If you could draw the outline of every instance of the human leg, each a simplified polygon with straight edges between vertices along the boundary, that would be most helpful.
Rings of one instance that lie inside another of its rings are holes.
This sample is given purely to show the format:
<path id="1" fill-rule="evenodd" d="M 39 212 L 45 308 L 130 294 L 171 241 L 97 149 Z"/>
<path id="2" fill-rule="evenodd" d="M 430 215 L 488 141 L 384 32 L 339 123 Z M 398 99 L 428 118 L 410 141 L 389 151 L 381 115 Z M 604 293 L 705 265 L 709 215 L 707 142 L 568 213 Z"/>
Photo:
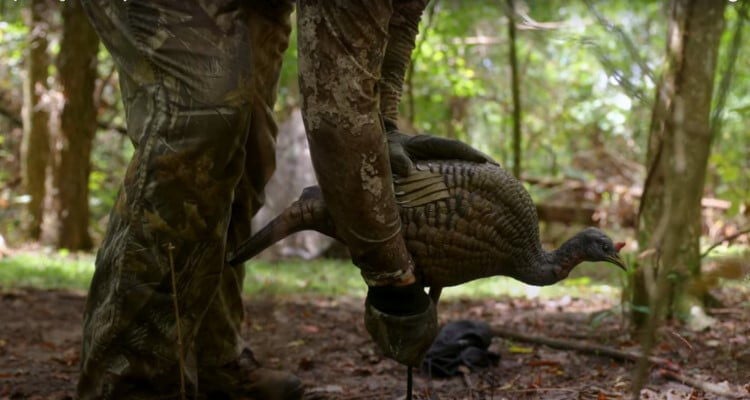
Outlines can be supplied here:
<path id="1" fill-rule="evenodd" d="M 251 235 L 251 219 L 263 203 L 263 189 L 274 170 L 274 145 L 277 133 L 277 127 L 273 117 L 273 111 L 283 55 L 287 47 L 291 30 L 290 15 L 294 5 L 293 1 L 254 1 L 247 13 L 249 41 L 251 47 L 252 83 L 250 110 L 251 116 L 248 139 L 245 148 L 247 153 L 243 174 L 235 190 L 227 238 L 227 252 Z M 300 382 L 289 374 L 263 370 L 239 335 L 243 319 L 242 288 L 244 265 L 231 266 L 227 264 L 224 268 L 218 294 L 210 306 L 208 314 L 212 316 L 210 323 L 203 323 L 196 339 L 198 353 L 199 377 L 202 389 L 215 393 L 233 390 L 243 394 L 263 393 L 260 398 L 295 398 L 301 390 Z"/>
<path id="2" fill-rule="evenodd" d="M 111 216 L 105 239 L 97 256 L 95 272 L 85 310 L 81 376 L 78 387 L 79 398 L 135 398 L 178 393 L 181 373 L 193 389 L 197 381 L 197 351 L 194 340 L 210 303 L 214 300 L 223 271 L 226 238 L 233 194 L 244 168 L 247 131 L 250 123 L 249 96 L 251 84 L 245 11 L 240 1 L 141 1 L 113 2 L 102 0 L 84 2 L 91 20 L 118 66 L 127 116 L 128 133 L 136 149 Z"/>

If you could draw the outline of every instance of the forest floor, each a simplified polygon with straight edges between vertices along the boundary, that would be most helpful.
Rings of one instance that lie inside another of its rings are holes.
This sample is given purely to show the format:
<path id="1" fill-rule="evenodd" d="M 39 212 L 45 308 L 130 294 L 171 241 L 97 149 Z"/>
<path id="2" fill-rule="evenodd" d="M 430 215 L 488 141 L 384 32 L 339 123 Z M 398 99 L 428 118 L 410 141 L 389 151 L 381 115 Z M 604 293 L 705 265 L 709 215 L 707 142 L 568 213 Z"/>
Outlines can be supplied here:
<path id="1" fill-rule="evenodd" d="M 266 366 L 295 372 L 306 385 L 309 399 L 403 399 L 406 383 L 406 369 L 380 356 L 364 330 L 362 322 L 362 299 L 354 296 L 303 295 L 249 296 L 245 301 L 247 314 L 245 332 L 256 355 Z M 86 294 L 81 291 L 25 289 L 0 290 L 0 375 L 0 399 L 67 399 L 73 397 L 79 359 L 81 319 Z M 634 363 L 496 337 L 490 348 L 502 356 L 497 366 L 449 379 L 430 379 L 422 373 L 415 374 L 415 399 L 609 399 L 630 398 Z M 637 343 L 628 336 L 626 326 L 611 295 L 594 295 L 583 298 L 568 296 L 551 299 L 502 298 L 489 300 L 454 300 L 439 304 L 441 322 L 463 319 L 482 320 L 492 325 L 524 333 L 609 346 L 623 350 L 638 351 Z M 750 398 L 750 290 L 725 289 L 717 293 L 724 308 L 710 310 L 717 322 L 704 332 L 689 332 L 678 326 L 667 326 L 654 354 L 678 365 L 680 373 L 698 381 L 713 383 L 715 389 L 731 391 Z M 722 397 L 664 377 L 661 368 L 651 367 L 645 389 L 641 393 L 642 399 L 714 399 Z"/>

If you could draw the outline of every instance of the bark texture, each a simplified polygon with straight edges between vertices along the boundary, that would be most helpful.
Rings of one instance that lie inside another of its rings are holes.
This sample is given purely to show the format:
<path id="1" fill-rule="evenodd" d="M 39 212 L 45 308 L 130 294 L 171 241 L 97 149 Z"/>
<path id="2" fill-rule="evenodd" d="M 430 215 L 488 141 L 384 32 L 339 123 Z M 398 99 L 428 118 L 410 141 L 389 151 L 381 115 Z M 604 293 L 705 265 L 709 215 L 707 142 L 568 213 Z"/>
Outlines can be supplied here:
<path id="1" fill-rule="evenodd" d="M 521 179 L 521 161 L 522 157 L 521 152 L 521 109 L 520 90 L 516 44 L 515 9 L 514 0 L 507 0 L 508 33 L 509 37 L 509 62 L 511 70 L 511 82 L 513 105 L 513 174 L 517 179 Z"/>
<path id="2" fill-rule="evenodd" d="M 42 95 L 46 93 L 48 88 L 47 84 L 49 59 L 47 53 L 47 25 L 42 16 L 43 11 L 46 6 L 44 0 L 32 0 L 26 10 L 25 20 L 30 29 L 27 46 L 25 62 L 26 78 L 23 84 L 24 101 L 23 112 L 23 138 L 21 150 L 21 158 L 22 178 L 25 192 L 30 198 L 27 207 L 27 216 L 24 222 L 24 229 L 29 239 L 36 240 L 40 237 L 45 191 L 45 173 L 49 157 L 49 112 L 41 100 Z"/>
<path id="3" fill-rule="evenodd" d="M 635 277 L 633 299 L 636 310 L 648 307 L 656 312 L 664 305 L 670 315 L 688 316 L 692 308 L 702 304 L 702 294 L 690 290 L 690 282 L 700 275 L 699 241 L 701 232 L 701 201 L 708 158 L 712 140 L 710 121 L 711 103 L 719 42 L 723 30 L 725 2 L 709 0 L 672 0 L 670 7 L 670 18 L 667 41 L 667 65 L 658 88 L 652 116 L 647 157 L 648 172 L 639 211 L 638 228 L 638 239 L 641 250 L 653 249 L 650 257 L 643 259 Z M 637 311 L 632 314 L 637 327 L 645 321 L 645 313 Z M 654 304 L 659 292 L 663 304 Z"/>
<path id="4" fill-rule="evenodd" d="M 98 37 L 89 23 L 79 1 L 69 1 L 62 6 L 63 30 L 57 64 L 64 102 L 60 117 L 60 129 L 52 136 L 51 178 L 46 201 L 47 209 L 43 229 L 43 241 L 56 247 L 77 250 L 91 248 L 92 244 L 88 230 L 89 212 L 88 199 L 89 195 L 88 184 L 90 169 L 90 156 L 92 144 L 97 125 L 94 98 L 98 45 Z"/>

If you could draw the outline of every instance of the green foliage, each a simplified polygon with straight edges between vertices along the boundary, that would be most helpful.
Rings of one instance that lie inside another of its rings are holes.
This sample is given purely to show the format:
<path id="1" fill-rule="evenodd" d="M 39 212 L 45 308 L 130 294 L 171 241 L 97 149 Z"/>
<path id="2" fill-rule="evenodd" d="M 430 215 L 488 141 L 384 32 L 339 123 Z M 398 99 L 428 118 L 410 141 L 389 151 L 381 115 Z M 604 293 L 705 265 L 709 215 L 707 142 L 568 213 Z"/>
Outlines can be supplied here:
<path id="1" fill-rule="evenodd" d="M 570 165 L 573 156 L 582 151 L 604 145 L 616 153 L 635 159 L 643 157 L 650 104 L 633 97 L 614 76 L 650 98 L 654 83 L 646 78 L 646 73 L 633 66 L 633 57 L 619 49 L 618 39 L 601 26 L 582 2 L 528 2 L 528 9 L 518 11 L 536 21 L 553 24 L 548 28 L 519 29 L 517 42 L 520 64 L 525 168 L 527 174 L 551 176 L 577 173 L 557 168 L 561 165 Z M 510 102 L 507 24 L 502 2 L 489 1 L 475 2 L 471 8 L 455 1 L 438 2 L 433 21 L 425 21 L 418 43 L 422 43 L 414 54 L 413 100 L 415 104 L 415 124 L 418 129 L 465 140 L 503 161 L 508 159 L 510 142 Z M 649 2 L 639 2 L 637 11 L 632 10 L 630 3 L 609 2 L 597 6 L 617 24 L 622 24 L 622 31 L 631 36 L 651 70 L 657 69 L 661 60 L 657 55 L 663 53 L 663 24 L 660 20 L 660 7 Z M 464 110 L 456 110 L 458 104 Z"/>
<path id="2" fill-rule="evenodd" d="M 602 149 L 632 162 L 643 164 L 655 86 L 664 61 L 666 30 L 666 2 L 583 0 L 577 1 L 549 0 L 545 1 L 517 1 L 519 28 L 517 41 L 521 86 L 524 174 L 529 176 L 593 178 L 593 172 L 575 165 L 576 156 L 588 151 Z M 464 140 L 495 157 L 504 165 L 510 159 L 511 109 L 507 22 L 505 2 L 493 0 L 462 1 L 439 0 L 431 2 L 424 16 L 413 58 L 413 74 L 404 90 L 401 115 L 412 119 L 417 130 Z M 743 40 L 732 84 L 728 94 L 722 128 L 715 139 L 706 182 L 709 194 L 732 202 L 731 216 L 737 215 L 750 195 L 750 135 L 745 127 L 750 114 L 750 40 Z M 100 236 L 134 147 L 121 134 L 99 130 L 93 150 L 90 186 L 93 230 Z M 28 26 L 23 23 L 21 2 L 5 2 L 0 15 L 0 92 L 19 99 Z M 281 73 L 276 111 L 280 122 L 293 107 L 298 107 L 296 26 L 293 30 Z M 20 140 L 11 139 L 11 131 L 0 123 L 0 188 L 7 200 L 15 198 L 17 187 L 6 188 L 6 184 L 17 180 L 17 169 L 7 168 L 17 156 Z M 118 85 L 103 85 L 98 120 L 120 126 L 125 124 Z M 59 51 L 59 15 L 49 12 L 50 87 L 55 90 L 54 58 Z M 722 39 L 719 70 L 723 70 L 733 27 L 738 18 L 734 3 L 727 7 L 727 28 Z M 114 65 L 103 47 L 99 55 L 99 77 L 109 77 Z M 4 224 L 0 232 L 7 235 L 8 231 Z"/>
<path id="3" fill-rule="evenodd" d="M 88 289 L 88 283 L 93 272 L 93 256 L 86 254 L 76 254 L 72 255 L 62 252 L 58 254 L 32 253 L 25 253 L 10 257 L 0 259 L 0 286 L 11 287 L 19 287 L 28 286 L 42 288 L 61 288 Z"/>
<path id="4" fill-rule="evenodd" d="M 300 101 L 298 85 L 298 72 L 297 61 L 298 57 L 297 46 L 297 33 L 296 24 L 292 24 L 292 30 L 289 45 L 284 55 L 282 67 L 279 79 L 279 91 L 275 110 L 279 113 L 279 117 L 283 118 L 287 110 L 300 106 Z M 292 21 L 296 20 L 296 14 L 292 14 Z"/>
<path id="5" fill-rule="evenodd" d="M 743 36 L 730 86 L 727 95 L 726 106 L 721 119 L 720 129 L 714 138 L 712 153 L 709 160 L 706 184 L 718 197 L 732 202 L 731 214 L 739 213 L 742 202 L 750 208 L 750 176 L 747 172 L 750 168 L 750 133 L 747 129 L 747 121 L 750 117 L 750 60 L 750 43 L 746 39 L 750 33 L 750 21 L 744 20 Z M 737 11 L 738 4 L 732 4 L 726 13 L 726 26 L 721 42 L 718 70 L 721 75 L 729 62 L 728 54 L 734 32 L 734 27 L 740 17 Z M 721 76 L 716 76 L 717 87 Z M 718 96 L 713 96 L 715 101 Z"/>
<path id="6" fill-rule="evenodd" d="M 631 309 L 639 313 L 648 315 L 652 313 L 650 307 L 646 306 L 637 305 L 628 302 L 626 305 Z"/>
<path id="7" fill-rule="evenodd" d="M 301 260 L 291 260 L 277 263 L 259 262 L 246 263 L 246 276 L 244 289 L 246 293 L 271 294 L 291 294 L 301 292 L 331 295 L 364 295 L 366 288 L 356 268 L 351 263 L 328 260 L 305 261 Z"/>
<path id="8" fill-rule="evenodd" d="M 532 176 L 592 178 L 591 172 L 571 167 L 577 154 L 593 149 L 603 148 L 626 159 L 642 163 L 644 159 L 655 88 L 664 64 L 666 29 L 666 3 L 649 1 L 621 2 L 623 1 L 575 1 L 516 2 L 521 18 L 538 22 L 539 27 L 520 22 L 529 28 L 519 29 L 517 43 L 521 72 L 522 130 L 525 174 Z M 414 75 L 404 94 L 413 96 L 402 103 L 402 114 L 408 116 L 410 101 L 414 103 L 414 123 L 418 130 L 465 140 L 507 164 L 510 156 L 511 109 L 507 27 L 503 1 L 477 1 L 467 8 L 464 2 L 444 0 L 436 3 L 434 13 L 426 12 L 414 57 Z M 734 203 L 730 214 L 737 214 L 741 203 L 750 197 L 750 175 L 742 172 L 750 169 L 750 135 L 743 125 L 750 113 L 750 64 L 745 56 L 750 50 L 750 42 L 744 39 L 727 104 L 723 128 L 716 140 L 709 167 L 708 190 Z M 721 65 L 725 65 L 731 30 L 727 29 L 722 40 Z M 732 26 L 738 17 L 734 4 L 727 13 L 727 26 Z"/>
<path id="9" fill-rule="evenodd" d="M 113 131 L 104 131 L 100 130 L 94 140 L 94 150 L 91 156 L 91 169 L 89 181 L 90 225 L 93 232 L 98 237 L 102 237 L 106 226 L 104 222 L 115 202 L 125 171 L 127 164 L 133 153 L 133 147 L 128 138 L 119 132 Z"/>
<path id="10" fill-rule="evenodd" d="M 264 261 L 247 263 L 244 291 L 249 294 L 290 295 L 300 293 L 307 293 L 327 295 L 341 295 L 364 296 L 366 288 L 358 269 L 348 262 L 329 260 L 304 261 L 299 259 L 275 263 L 263 262 Z M 61 251 L 56 253 L 38 252 L 28 252 L 0 259 L 0 287 L 19 287 L 28 286 L 42 288 L 62 288 L 87 290 L 94 270 L 94 255 Z M 457 287 L 446 288 L 443 293 L 445 298 L 465 298 L 496 297 L 501 295 L 524 296 L 531 293 L 545 297 L 556 297 L 573 294 L 579 296 L 596 293 L 616 293 L 620 290 L 605 281 L 598 281 L 594 283 L 588 278 L 571 279 L 565 284 L 533 289 L 510 278 L 498 277 L 479 280 Z"/>
<path id="11" fill-rule="evenodd" d="M 3 78 L 9 78 L 15 80 L 19 85 L 21 77 L 11 72 L 22 67 L 22 62 L 26 45 L 26 39 L 28 32 L 28 28 L 19 17 L 8 20 L 0 20 L 0 53 L 3 54 L 3 61 L 4 67 L 0 68 L 6 74 Z"/>

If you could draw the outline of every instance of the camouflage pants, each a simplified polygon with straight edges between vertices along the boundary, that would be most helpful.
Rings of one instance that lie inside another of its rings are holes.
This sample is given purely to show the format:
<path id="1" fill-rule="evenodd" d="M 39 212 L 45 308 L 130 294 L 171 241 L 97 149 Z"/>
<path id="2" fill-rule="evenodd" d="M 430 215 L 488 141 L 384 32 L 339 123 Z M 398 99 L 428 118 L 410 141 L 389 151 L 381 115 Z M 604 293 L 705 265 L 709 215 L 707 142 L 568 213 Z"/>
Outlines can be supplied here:
<path id="1" fill-rule="evenodd" d="M 288 44 L 292 3 L 288 0 L 82 0 L 89 17 L 118 67 L 129 136 L 136 147 L 98 255 L 85 312 L 81 375 L 77 391 L 81 398 L 168 398 L 177 394 L 180 374 L 178 360 L 182 358 L 190 390 L 222 385 L 222 367 L 234 361 L 245 347 L 239 335 L 243 314 L 241 292 L 244 269 L 227 266 L 224 255 L 250 234 L 250 219 L 262 203 L 262 189 L 273 171 L 276 128 L 272 114 L 283 52 Z M 378 113 L 395 119 L 403 78 L 425 0 L 303 0 L 300 26 L 312 27 L 317 15 L 328 21 L 309 32 L 300 30 L 300 50 L 303 74 L 303 96 L 306 119 L 324 123 L 308 128 L 317 171 L 328 200 L 341 207 L 337 221 L 355 221 L 358 228 L 349 230 L 357 237 L 368 236 L 359 249 L 365 251 L 373 246 L 369 239 L 391 240 L 398 217 L 393 200 L 386 144 Z M 356 46 L 350 49 L 337 41 L 344 38 Z M 342 78 L 355 82 L 351 93 Z M 326 42 L 310 42 L 316 34 Z M 393 12 L 397 3 L 403 13 Z M 384 198 L 391 204 L 381 207 Z M 391 261 L 383 265 L 401 265 Z"/>
<path id="2" fill-rule="evenodd" d="M 250 219 L 262 202 L 262 189 L 274 170 L 274 143 L 277 130 L 272 113 L 282 56 L 289 42 L 291 1 L 202 0 L 198 1 L 133 1 L 87 0 L 83 3 L 92 23 L 117 64 L 126 112 L 128 132 L 135 149 L 99 252 L 85 312 L 81 378 L 78 387 L 80 398 L 136 398 L 176 392 L 179 374 L 177 356 L 181 350 L 187 377 L 193 387 L 218 367 L 236 359 L 243 346 L 239 334 L 243 313 L 241 291 L 244 269 L 224 265 L 225 253 L 250 234 Z M 173 282 L 176 287 L 180 324 L 176 325 Z M 183 346 L 178 346 L 178 327 Z"/>

